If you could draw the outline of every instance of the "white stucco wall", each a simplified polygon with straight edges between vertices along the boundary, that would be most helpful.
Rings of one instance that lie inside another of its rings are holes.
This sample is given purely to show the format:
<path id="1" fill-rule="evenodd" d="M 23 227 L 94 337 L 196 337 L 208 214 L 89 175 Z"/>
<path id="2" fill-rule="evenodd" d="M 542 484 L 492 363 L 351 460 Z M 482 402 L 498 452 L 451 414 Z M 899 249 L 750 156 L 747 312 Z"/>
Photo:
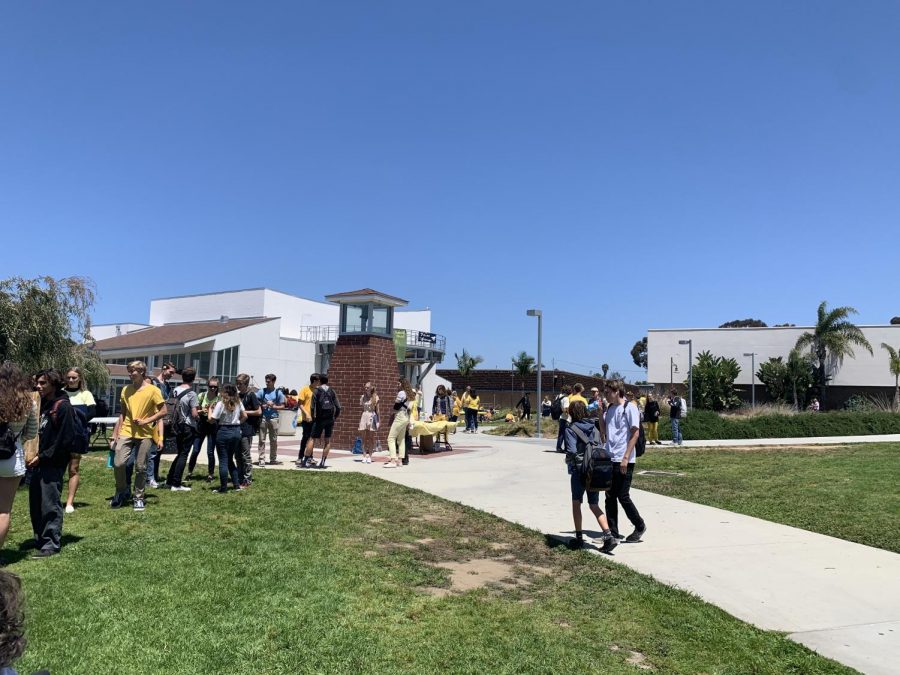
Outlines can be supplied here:
<path id="1" fill-rule="evenodd" d="M 265 297 L 266 289 L 254 289 L 150 300 L 150 324 L 155 326 L 171 323 L 180 323 L 198 321 L 218 320 L 222 315 L 232 318 L 264 317 Z"/>
<path id="2" fill-rule="evenodd" d="M 148 327 L 148 324 L 128 323 L 120 323 L 118 324 L 102 324 L 92 325 L 90 333 L 92 338 L 97 341 L 126 334 L 132 331 Z"/>
<path id="3" fill-rule="evenodd" d="M 281 330 L 283 337 L 297 338 L 301 336 L 301 326 L 337 325 L 339 320 L 339 306 L 329 303 L 319 302 L 271 290 L 266 290 L 264 297 L 263 315 L 268 317 L 279 316 L 283 318 Z"/>
<path id="4" fill-rule="evenodd" d="M 679 340 L 691 339 L 693 356 L 707 349 L 715 355 L 734 358 L 742 368 L 736 384 L 749 385 L 751 381 L 751 358 L 742 354 L 754 352 L 757 371 L 760 363 L 772 357 L 786 357 L 801 334 L 812 331 L 813 327 L 774 327 L 769 328 L 695 329 L 648 330 L 648 381 L 655 384 L 668 384 L 670 380 L 670 355 L 679 369 L 673 378 L 676 383 L 685 381 L 688 371 L 688 345 L 678 345 Z M 887 352 L 879 346 L 884 342 L 900 349 L 900 326 L 859 326 L 875 351 L 871 356 L 865 349 L 854 347 L 855 358 L 847 358 L 838 369 L 831 383 L 836 386 L 894 386 L 894 379 L 888 368 Z M 758 378 L 753 378 L 760 385 Z"/>
<path id="5" fill-rule="evenodd" d="M 394 317 L 394 327 L 425 332 L 431 332 L 431 310 L 415 310 L 407 311 L 395 310 Z"/>

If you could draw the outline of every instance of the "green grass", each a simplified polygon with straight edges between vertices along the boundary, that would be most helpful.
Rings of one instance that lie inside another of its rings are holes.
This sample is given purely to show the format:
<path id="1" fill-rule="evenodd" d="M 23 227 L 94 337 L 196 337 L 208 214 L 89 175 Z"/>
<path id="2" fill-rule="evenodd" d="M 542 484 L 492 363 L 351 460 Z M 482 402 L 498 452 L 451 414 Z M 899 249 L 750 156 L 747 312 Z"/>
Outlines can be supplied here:
<path id="1" fill-rule="evenodd" d="M 897 552 L 900 546 L 900 443 L 883 443 L 830 447 L 824 446 L 799 449 L 755 448 L 750 450 L 708 449 L 670 450 L 650 445 L 638 468 L 685 472 L 685 477 L 635 475 L 634 487 L 746 514 Z"/>
<path id="2" fill-rule="evenodd" d="M 541 535 L 492 516 L 364 475 L 261 471 L 251 491 L 221 495 L 198 489 L 190 493 L 150 491 L 146 513 L 108 509 L 105 499 L 112 491 L 111 472 L 95 457 L 84 459 L 78 511 L 65 519 L 65 545 L 61 556 L 32 561 L 14 547 L 29 537 L 26 494 L 18 494 L 6 553 L 10 570 L 22 576 L 28 603 L 28 652 L 16 666 L 21 673 L 47 667 L 55 675 L 70 673 L 351 673 L 450 672 L 455 673 L 642 672 L 625 661 L 636 651 L 659 673 L 845 673 L 850 671 L 777 634 L 755 628 L 688 594 L 590 554 L 549 545 Z M 450 587 L 448 572 L 435 563 L 481 558 L 504 559 L 510 566 L 510 582 L 437 598 L 424 589 Z"/>

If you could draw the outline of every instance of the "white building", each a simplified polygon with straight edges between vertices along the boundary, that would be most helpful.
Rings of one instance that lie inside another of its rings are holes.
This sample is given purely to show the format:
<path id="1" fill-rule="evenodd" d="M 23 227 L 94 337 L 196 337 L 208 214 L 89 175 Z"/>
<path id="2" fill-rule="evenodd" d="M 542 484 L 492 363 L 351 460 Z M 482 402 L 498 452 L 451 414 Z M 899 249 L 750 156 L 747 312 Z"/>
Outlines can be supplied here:
<path id="1" fill-rule="evenodd" d="M 316 301 L 265 288 L 258 288 L 151 300 L 148 323 L 127 323 L 94 325 L 91 332 L 101 356 L 110 366 L 112 384 L 106 399 L 115 410 L 120 390 L 128 382 L 124 367 L 131 360 L 144 360 L 152 371 L 167 361 L 179 367 L 196 367 L 201 382 L 214 375 L 229 383 L 240 371 L 249 374 L 253 383 L 262 386 L 264 375 L 271 372 L 277 375 L 277 385 L 298 390 L 308 382 L 311 372 L 326 372 L 338 333 L 339 305 Z M 424 389 L 425 400 L 429 400 L 438 384 L 447 383 L 432 372 L 433 365 L 443 359 L 445 339 L 431 332 L 431 311 L 427 310 L 395 311 L 393 328 L 405 331 L 407 350 L 414 350 L 425 338 L 432 363 L 413 362 L 397 365 L 399 370 Z"/>
<path id="2" fill-rule="evenodd" d="M 652 329 L 648 332 L 648 382 L 659 386 L 682 383 L 687 379 L 689 368 L 689 347 L 695 359 L 698 353 L 707 350 L 714 355 L 735 359 L 742 369 L 736 383 L 749 390 L 752 380 L 757 386 L 757 399 L 763 395 L 762 384 L 751 369 L 751 358 L 755 360 L 756 373 L 760 363 L 774 357 L 786 357 L 804 332 L 813 332 L 814 327 L 792 327 Z M 854 347 L 854 357 L 848 357 L 840 364 L 831 364 L 833 376 L 829 388 L 829 403 L 837 405 L 854 393 L 878 393 L 893 394 L 894 378 L 889 371 L 887 352 L 879 346 L 884 342 L 900 349 L 900 325 L 859 326 L 874 350 L 874 356 L 863 348 Z M 689 340 L 691 344 L 679 344 Z"/>

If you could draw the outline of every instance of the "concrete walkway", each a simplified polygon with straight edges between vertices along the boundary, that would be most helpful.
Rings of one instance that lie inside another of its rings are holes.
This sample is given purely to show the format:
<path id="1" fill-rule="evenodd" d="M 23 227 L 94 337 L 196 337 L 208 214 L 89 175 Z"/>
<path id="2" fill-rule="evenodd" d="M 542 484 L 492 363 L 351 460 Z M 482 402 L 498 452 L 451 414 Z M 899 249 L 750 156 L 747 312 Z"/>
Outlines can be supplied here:
<path id="1" fill-rule="evenodd" d="M 867 673 L 897 673 L 900 662 L 900 555 L 751 517 L 634 489 L 633 498 L 649 528 L 643 544 L 621 544 L 610 558 L 664 582 L 688 590 L 739 618 L 765 629 L 787 632 L 790 638 L 842 663 Z M 489 512 L 547 534 L 568 538 L 571 534 L 571 516 L 567 477 L 562 456 L 552 451 L 552 441 L 460 434 L 454 438 L 454 447 L 462 452 L 424 458 L 413 456 L 408 467 L 386 469 L 379 463 L 364 466 L 351 455 L 331 453 L 329 470 L 364 472 Z M 792 444 L 857 442 L 853 439 L 790 439 Z M 621 530 L 631 531 L 620 509 Z M 290 451 L 286 446 L 284 460 L 292 459 Z"/>

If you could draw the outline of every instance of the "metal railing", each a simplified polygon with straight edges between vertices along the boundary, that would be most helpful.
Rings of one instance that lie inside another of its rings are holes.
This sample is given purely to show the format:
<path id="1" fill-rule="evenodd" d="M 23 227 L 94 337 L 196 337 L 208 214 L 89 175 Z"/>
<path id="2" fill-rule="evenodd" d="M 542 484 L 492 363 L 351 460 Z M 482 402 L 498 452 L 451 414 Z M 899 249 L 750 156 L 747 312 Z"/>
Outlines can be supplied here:
<path id="1" fill-rule="evenodd" d="M 406 344 L 407 348 L 415 348 L 428 349 L 443 353 L 446 349 L 446 340 L 445 336 L 429 332 L 407 329 L 395 329 L 395 332 L 399 330 L 405 330 Z M 339 327 L 335 325 L 328 326 L 302 326 L 300 330 L 300 341 L 322 343 L 336 342 L 339 335 Z"/>

